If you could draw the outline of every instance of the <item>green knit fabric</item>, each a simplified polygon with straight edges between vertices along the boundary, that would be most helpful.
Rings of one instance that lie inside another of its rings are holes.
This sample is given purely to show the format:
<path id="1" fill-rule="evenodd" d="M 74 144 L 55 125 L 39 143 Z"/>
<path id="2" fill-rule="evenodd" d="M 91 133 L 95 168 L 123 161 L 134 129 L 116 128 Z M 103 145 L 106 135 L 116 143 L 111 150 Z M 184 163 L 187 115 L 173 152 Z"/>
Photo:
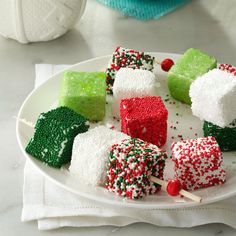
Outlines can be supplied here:
<path id="1" fill-rule="evenodd" d="M 97 0 L 100 2 L 108 6 L 118 10 L 122 12 L 123 15 L 128 16 L 134 17 L 140 20 L 143 20 L 158 19 L 163 16 L 183 5 L 190 1 L 191 0 Z"/>

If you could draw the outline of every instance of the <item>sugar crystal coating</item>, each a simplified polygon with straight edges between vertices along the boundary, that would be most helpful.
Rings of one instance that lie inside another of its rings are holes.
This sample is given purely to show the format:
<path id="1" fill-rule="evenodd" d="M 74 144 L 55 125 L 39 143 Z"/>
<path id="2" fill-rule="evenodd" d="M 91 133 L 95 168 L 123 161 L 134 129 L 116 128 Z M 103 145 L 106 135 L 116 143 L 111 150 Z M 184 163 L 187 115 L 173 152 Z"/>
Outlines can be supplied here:
<path id="1" fill-rule="evenodd" d="M 223 128 L 214 124 L 210 122 L 204 121 L 203 127 L 204 135 L 205 136 L 214 136 L 217 141 L 222 151 L 232 151 L 236 150 L 236 120 L 235 120 L 227 126 Z M 220 64 L 219 67 L 220 70 L 225 71 L 235 76 L 236 76 L 236 67 L 233 66 L 229 64 Z"/>
<path id="2" fill-rule="evenodd" d="M 38 118 L 35 126 L 35 130 L 34 135 L 31 139 L 26 148 L 26 152 L 36 158 L 53 167 L 60 168 L 64 164 L 68 163 L 71 159 L 72 147 L 74 138 L 78 133 L 82 133 L 87 131 L 89 127 L 87 123 L 87 119 L 70 109 L 66 107 L 60 107 L 49 111 L 45 113 L 41 113 Z"/>
<path id="3" fill-rule="evenodd" d="M 104 126 L 99 126 L 94 128 L 83 134 L 76 136 L 73 146 L 73 150 L 71 164 L 69 168 L 70 172 L 76 175 L 78 180 L 82 183 L 93 186 L 104 185 L 105 178 L 106 174 L 106 168 L 108 160 L 109 152 L 109 147 L 114 144 L 123 140 L 130 137 L 118 131 L 112 130 Z"/>
<path id="4" fill-rule="evenodd" d="M 193 114 L 203 120 L 210 122 L 223 128 L 224 127 L 229 125 L 236 117 L 236 81 L 235 76 L 225 71 L 218 69 L 214 69 L 201 76 L 196 80 L 192 83 L 190 90 L 190 94 L 192 102 L 192 106 L 191 106 Z"/>
<path id="5" fill-rule="evenodd" d="M 159 96 L 146 96 L 148 97 L 138 98 L 123 99 L 120 105 L 121 127 L 122 132 L 127 134 L 134 138 L 138 138 L 156 145 L 159 147 L 163 146 L 166 142 L 167 136 L 167 124 L 168 112 L 162 100 Z"/>
<path id="6" fill-rule="evenodd" d="M 114 144 L 111 148 L 107 174 L 106 188 L 110 191 L 115 193 L 123 197 L 133 199 L 137 199 L 150 194 L 153 194 L 160 190 L 160 186 L 150 181 L 149 178 L 150 176 L 154 176 L 158 178 L 163 179 L 163 172 L 165 164 L 165 161 L 167 157 L 165 152 L 161 151 L 158 147 L 152 144 L 146 142 L 139 139 L 135 139 L 129 138 L 120 143 Z"/>
<path id="7" fill-rule="evenodd" d="M 173 65 L 168 73 L 168 77 L 167 81 L 170 92 L 172 97 L 184 103 L 191 104 L 191 101 L 189 95 L 189 91 L 191 83 L 198 77 L 202 75 L 211 69 L 216 68 L 216 60 L 215 58 L 204 53 L 197 49 L 189 48 L 177 62 Z"/>
<path id="8" fill-rule="evenodd" d="M 174 169 L 175 173 L 175 177 L 180 181 L 184 189 L 189 190 L 195 190 L 225 183 L 226 177 L 225 170 L 221 167 L 223 159 L 221 151 L 214 137 L 206 137 L 195 139 L 185 140 L 173 143 L 171 148 L 172 152 L 172 160 L 175 165 Z"/>
<path id="9" fill-rule="evenodd" d="M 148 96 L 152 95 L 156 95 L 156 81 L 154 73 L 151 72 L 147 70 L 138 69 L 126 68 L 122 68 L 117 72 L 115 81 L 113 87 L 114 102 L 113 107 L 113 115 L 119 117 L 120 104 L 121 100 L 125 98 L 140 97 Z"/>
<path id="10" fill-rule="evenodd" d="M 137 51 L 132 49 L 128 49 L 120 47 L 117 47 L 114 53 L 113 54 L 106 71 L 107 75 L 106 79 L 107 85 L 107 93 L 112 94 L 113 85 L 115 78 L 117 72 L 120 68 L 125 67 L 136 69 L 141 69 L 153 71 L 154 60 L 155 58 L 146 53 Z"/>
<path id="11" fill-rule="evenodd" d="M 105 114 L 106 92 L 106 81 L 105 83 L 106 75 L 104 72 L 82 72 L 68 71 L 64 73 L 62 82 L 61 87 L 59 102 L 61 106 L 65 106 L 70 108 L 89 119 L 89 120 L 93 120 L 98 121 L 103 119 Z"/>

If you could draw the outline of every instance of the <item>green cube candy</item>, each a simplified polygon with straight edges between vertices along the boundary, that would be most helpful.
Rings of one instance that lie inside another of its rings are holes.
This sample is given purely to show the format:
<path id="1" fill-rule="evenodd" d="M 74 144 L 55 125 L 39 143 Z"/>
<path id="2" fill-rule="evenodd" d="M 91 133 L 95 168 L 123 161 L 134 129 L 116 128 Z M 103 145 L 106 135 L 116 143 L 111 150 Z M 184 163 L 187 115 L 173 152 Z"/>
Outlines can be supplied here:
<path id="1" fill-rule="evenodd" d="M 236 120 L 235 120 L 228 126 L 223 128 L 213 124 L 209 122 L 204 121 L 203 127 L 204 135 L 205 137 L 210 136 L 215 137 L 220 147 L 221 151 L 235 151 L 236 149 Z"/>
<path id="2" fill-rule="evenodd" d="M 50 166 L 60 168 L 63 164 L 67 164 L 71 160 L 72 148 L 74 139 L 77 134 L 85 132 L 88 130 L 89 126 L 87 123 L 87 119 L 82 116 L 74 111 L 66 107 L 60 107 L 49 111 L 45 113 L 41 113 L 38 118 L 34 129 L 35 129 L 34 135 L 29 142 L 26 148 L 26 152 Z"/>
<path id="3" fill-rule="evenodd" d="M 178 100 L 187 104 L 191 104 L 191 100 L 189 96 L 189 91 L 191 83 L 199 76 L 200 76 L 217 66 L 217 62 L 215 58 L 204 53 L 197 49 L 189 48 L 183 55 L 172 67 L 168 73 L 168 77 L 167 81 L 169 90 L 171 95 L 174 99 Z"/>
<path id="4" fill-rule="evenodd" d="M 99 121 L 103 119 L 105 115 L 106 93 L 106 72 L 81 72 L 69 71 L 64 73 L 64 76 L 62 82 L 60 94 L 59 102 L 61 106 L 65 106 L 70 108 L 89 119 L 93 121 Z"/>

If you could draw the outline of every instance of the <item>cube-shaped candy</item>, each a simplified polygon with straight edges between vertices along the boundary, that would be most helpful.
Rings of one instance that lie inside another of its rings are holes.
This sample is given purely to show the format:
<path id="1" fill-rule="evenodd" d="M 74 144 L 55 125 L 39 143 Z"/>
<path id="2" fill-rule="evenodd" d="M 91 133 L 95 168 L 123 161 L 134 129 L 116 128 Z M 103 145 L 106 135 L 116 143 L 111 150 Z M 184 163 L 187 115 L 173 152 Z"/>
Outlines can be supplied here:
<path id="1" fill-rule="evenodd" d="M 146 70 L 127 68 L 122 68 L 117 72 L 115 81 L 113 87 L 114 102 L 113 105 L 113 115 L 119 117 L 120 108 L 120 104 L 121 100 L 125 98 L 142 97 L 147 96 L 156 95 L 156 82 L 154 73 L 150 72 L 151 71 Z"/>
<path id="2" fill-rule="evenodd" d="M 204 53 L 197 49 L 189 48 L 183 55 L 175 64 L 175 65 L 171 67 L 170 71 L 168 73 L 168 87 L 170 91 L 171 96 L 177 100 L 188 104 L 192 104 L 189 95 L 189 91 L 191 83 L 199 76 L 216 67 L 216 60 L 215 58 Z"/>
<path id="3" fill-rule="evenodd" d="M 190 90 L 190 94 L 192 102 L 192 111 L 194 115 L 198 117 L 202 120 L 205 120 L 221 127 L 224 127 L 230 124 L 236 117 L 236 80 L 235 76 L 230 73 L 223 71 L 219 69 L 214 69 L 200 77 L 192 83 Z"/>
<path id="4" fill-rule="evenodd" d="M 220 147 L 221 151 L 235 151 L 236 149 L 236 120 L 234 120 L 229 126 L 222 128 L 209 122 L 205 121 L 203 126 L 204 136 L 214 136 L 217 141 Z"/>
<path id="5" fill-rule="evenodd" d="M 87 132 L 77 136 L 74 141 L 72 157 L 71 164 L 69 168 L 70 172 L 76 175 L 78 180 L 82 183 L 93 186 L 104 185 L 105 181 L 106 174 L 108 161 L 109 151 L 110 146 L 125 139 L 130 137 L 118 131 L 112 130 L 104 126 L 99 126 L 92 129 Z"/>
<path id="6" fill-rule="evenodd" d="M 163 152 L 156 146 L 152 144 L 146 142 L 139 139 L 135 139 L 129 138 L 120 143 L 113 145 L 111 149 L 107 173 L 107 180 L 105 185 L 108 190 L 126 198 L 137 199 L 150 194 L 156 193 L 160 188 L 160 186 L 152 182 L 150 182 L 149 177 L 154 176 L 158 178 L 163 179 L 163 170 L 165 165 L 165 161 L 167 157 L 165 152 Z"/>
<path id="7" fill-rule="evenodd" d="M 41 113 L 39 117 L 35 126 L 35 131 L 34 135 L 31 139 L 26 148 L 26 152 L 36 158 L 53 167 L 60 168 L 64 164 L 68 163 L 71 159 L 73 141 L 75 136 L 79 133 L 82 133 L 87 131 L 89 127 L 87 123 L 87 119 L 70 109 L 66 107 L 60 107 L 49 111 L 45 113 Z"/>
<path id="8" fill-rule="evenodd" d="M 105 114 L 106 92 L 106 74 L 103 72 L 79 72 L 69 71 L 65 73 L 62 82 L 59 101 L 60 105 L 68 107 L 81 114 L 90 120 L 98 121 L 103 119 Z"/>
<path id="9" fill-rule="evenodd" d="M 189 190 L 195 190 L 216 185 L 222 184 L 225 182 L 226 178 L 225 170 L 221 167 L 223 158 L 220 148 L 214 137 L 206 137 L 195 139 L 185 140 L 173 143 L 171 148 L 172 152 L 172 160 L 175 165 L 174 169 L 175 173 L 175 177 L 180 181 L 184 189 Z"/>
<path id="10" fill-rule="evenodd" d="M 112 94 L 113 82 L 114 84 L 115 77 L 118 70 L 123 67 L 127 67 L 135 69 L 141 69 L 153 71 L 154 60 L 155 58 L 146 53 L 133 50 L 134 49 L 128 49 L 120 47 L 117 47 L 114 53 L 113 54 L 108 66 L 107 71 L 106 69 L 107 75 L 106 81 L 107 83 L 107 93 Z"/>
<path id="11" fill-rule="evenodd" d="M 122 132 L 127 134 L 134 138 L 138 138 L 156 145 L 159 147 L 163 146 L 166 142 L 167 134 L 167 124 L 168 112 L 164 104 L 159 96 L 146 96 L 148 97 L 138 98 L 123 99 L 120 105 L 121 127 Z"/>

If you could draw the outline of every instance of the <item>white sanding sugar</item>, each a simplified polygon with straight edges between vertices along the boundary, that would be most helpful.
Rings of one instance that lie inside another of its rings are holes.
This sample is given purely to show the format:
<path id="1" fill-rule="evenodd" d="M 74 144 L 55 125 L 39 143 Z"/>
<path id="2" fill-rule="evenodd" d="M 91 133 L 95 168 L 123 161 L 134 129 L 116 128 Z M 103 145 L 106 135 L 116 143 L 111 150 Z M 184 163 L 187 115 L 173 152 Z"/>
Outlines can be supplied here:
<path id="1" fill-rule="evenodd" d="M 117 117 L 119 117 L 119 111 L 120 101 L 125 98 L 140 97 L 155 95 L 156 95 L 156 83 L 155 74 L 147 70 L 138 69 L 126 68 L 122 68 L 117 72 L 113 88 L 114 101 L 113 106 L 113 115 Z"/>
<path id="2" fill-rule="evenodd" d="M 125 134 L 118 131 L 112 130 L 104 126 L 99 126 L 84 133 L 78 134 L 74 140 L 71 164 L 69 168 L 70 172 L 76 175 L 79 181 L 85 184 L 94 186 L 103 185 L 105 180 L 106 172 L 106 167 L 108 159 L 109 153 L 109 149 L 112 145 L 120 142 L 124 139 L 130 137 Z"/>
<path id="3" fill-rule="evenodd" d="M 192 84 L 190 88 L 190 95 L 192 103 L 192 106 L 191 106 L 193 114 L 198 117 L 202 120 L 205 120 L 221 127 L 224 127 L 230 124 L 236 117 L 236 77 L 228 72 L 218 69 L 214 69 L 196 79 Z"/>

